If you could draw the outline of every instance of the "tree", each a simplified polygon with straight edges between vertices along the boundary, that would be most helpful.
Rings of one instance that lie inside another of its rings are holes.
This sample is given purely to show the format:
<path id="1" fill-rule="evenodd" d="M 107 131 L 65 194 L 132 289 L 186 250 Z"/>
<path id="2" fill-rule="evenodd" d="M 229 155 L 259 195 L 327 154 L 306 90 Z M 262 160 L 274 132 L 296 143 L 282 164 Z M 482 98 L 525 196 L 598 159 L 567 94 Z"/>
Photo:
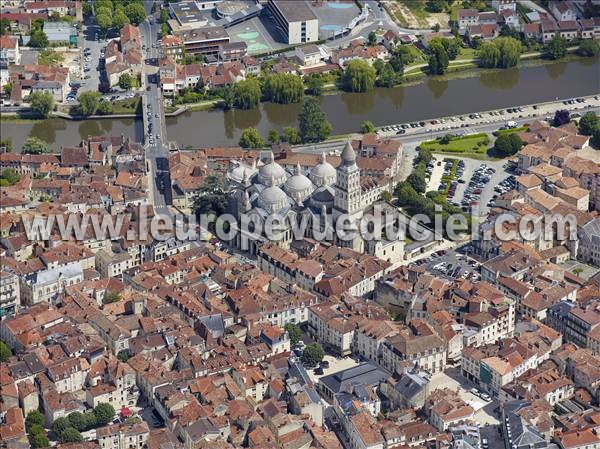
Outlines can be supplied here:
<path id="1" fill-rule="evenodd" d="M 261 98 L 261 89 L 259 81 L 255 79 L 246 79 L 235 84 L 233 89 L 234 97 L 234 106 L 241 109 L 251 109 L 257 107 Z"/>
<path id="2" fill-rule="evenodd" d="M 380 75 L 378 82 L 380 86 L 389 88 L 392 87 L 396 84 L 396 74 L 394 69 L 390 63 L 386 63 L 383 68 Z"/>
<path id="3" fill-rule="evenodd" d="M 411 185 L 416 192 L 421 193 L 425 193 L 427 187 L 427 183 L 425 179 L 425 178 L 414 172 L 407 177 L 406 182 Z"/>
<path id="4" fill-rule="evenodd" d="M 595 130 L 597 130 L 600 126 L 600 122 L 597 115 L 593 112 L 588 112 L 582 116 L 580 120 L 578 125 L 580 134 L 589 136 L 593 135 Z"/>
<path id="5" fill-rule="evenodd" d="M 49 447 L 50 445 L 49 439 L 47 437 L 44 433 L 37 433 L 30 435 L 30 440 L 32 448 L 36 449 Z"/>
<path id="6" fill-rule="evenodd" d="M 43 118 L 47 118 L 52 110 L 54 106 L 54 100 L 50 92 L 46 92 L 36 91 L 30 95 L 30 99 L 29 99 L 31 110 Z"/>
<path id="7" fill-rule="evenodd" d="M 448 4 L 447 0 L 428 0 L 425 7 L 426 10 L 433 13 L 438 13 L 442 12 L 447 5 Z"/>
<path id="8" fill-rule="evenodd" d="M 10 168 L 6 168 L 8 169 L 3 170 L 0 176 L 0 178 L 6 180 L 8 184 L 9 185 L 13 185 L 19 182 L 20 178 L 19 174 L 17 173 L 15 169 Z M 4 344 L 5 343 L 0 341 L 0 348 L 2 348 L 2 345 L 7 346 Z M 1 354 L 1 349 L 0 352 Z"/>
<path id="9" fill-rule="evenodd" d="M 120 88 L 126 90 L 130 90 L 135 87 L 136 83 L 137 80 L 129 74 L 127 73 L 123 73 L 125 74 L 120 75 L 118 82 Z"/>
<path id="10" fill-rule="evenodd" d="M 7 362 L 10 357 L 11 357 L 12 353 L 12 352 L 5 342 L 0 340 L 0 362 Z"/>
<path id="11" fill-rule="evenodd" d="M 426 165 L 430 163 L 431 162 L 433 157 L 431 152 L 429 149 L 425 148 L 419 148 L 419 151 L 417 156 L 414 161 L 418 164 L 422 162 Z"/>
<path id="12" fill-rule="evenodd" d="M 128 4 L 125 8 L 125 13 L 129 19 L 131 23 L 137 26 L 146 19 L 146 14 L 144 4 L 135 2 L 137 3 L 132 3 Z"/>
<path id="13" fill-rule="evenodd" d="M 404 71 L 405 60 L 400 53 L 396 52 L 395 51 L 389 60 L 389 63 L 393 69 L 396 73 L 402 74 Z"/>
<path id="14" fill-rule="evenodd" d="M 392 194 L 388 191 L 383 191 L 380 196 L 381 201 L 390 202 L 393 200 Z"/>
<path id="15" fill-rule="evenodd" d="M 33 29 L 30 34 L 30 39 L 28 44 L 30 47 L 41 48 L 46 48 L 49 44 L 47 36 L 42 29 Z"/>
<path id="16" fill-rule="evenodd" d="M 113 14 L 112 24 L 115 28 L 120 29 L 124 27 L 126 25 L 130 23 L 130 19 L 129 19 L 124 11 L 120 10 L 116 11 L 114 15 Z"/>
<path id="17" fill-rule="evenodd" d="M 478 51 L 479 63 L 480 66 L 486 68 L 494 68 L 498 66 L 500 59 L 500 51 L 497 45 L 493 42 L 483 42 Z"/>
<path id="18" fill-rule="evenodd" d="M 292 346 L 295 346 L 297 344 L 301 337 L 302 332 L 300 327 L 296 324 L 291 323 L 287 323 L 286 325 L 285 323 L 284 329 L 288 334 Z"/>
<path id="19" fill-rule="evenodd" d="M 312 97 L 306 99 L 303 105 L 303 108 L 298 117 L 299 123 L 299 134 L 302 142 L 307 143 L 319 142 L 326 139 L 330 135 L 332 128 L 331 124 L 326 119 L 325 113 L 321 111 L 319 103 L 317 99 Z"/>
<path id="20" fill-rule="evenodd" d="M 117 355 L 118 360 L 122 362 L 127 362 L 131 356 L 131 355 L 128 349 L 124 349 L 124 350 L 119 351 Z"/>
<path id="21" fill-rule="evenodd" d="M 278 142 L 280 139 L 279 133 L 277 130 L 273 129 L 269 131 L 268 136 L 268 141 L 273 144 Z"/>
<path id="22" fill-rule="evenodd" d="M 97 113 L 103 115 L 109 115 L 113 113 L 114 109 L 112 103 L 108 101 L 101 101 L 99 104 L 98 108 Z"/>
<path id="23" fill-rule="evenodd" d="M 197 216 L 204 215 L 208 216 L 213 215 L 218 217 L 226 212 L 228 202 L 224 187 L 223 181 L 220 177 L 211 174 L 207 176 L 203 185 L 198 189 L 196 198 L 194 202 L 193 208 Z"/>
<path id="24" fill-rule="evenodd" d="M 363 121 L 361 125 L 361 130 L 359 131 L 363 134 L 371 133 L 375 132 L 375 128 L 374 124 L 370 121 Z"/>
<path id="25" fill-rule="evenodd" d="M 553 121 L 553 125 L 556 127 L 563 125 L 570 122 L 570 114 L 568 110 L 557 110 L 555 113 Z"/>
<path id="26" fill-rule="evenodd" d="M 353 60 L 348 63 L 343 76 L 343 85 L 346 90 L 353 92 L 366 92 L 374 87 L 376 78 L 376 73 L 374 68 L 367 62 L 363 60 Z"/>
<path id="27" fill-rule="evenodd" d="M 101 30 L 104 36 L 107 32 L 113 25 L 112 16 L 108 14 L 97 14 L 96 17 L 96 21 Z"/>
<path id="28" fill-rule="evenodd" d="M 577 50 L 577 53 L 582 56 L 597 56 L 600 52 L 600 44 L 597 40 L 591 39 L 584 39 L 580 44 Z"/>
<path id="29" fill-rule="evenodd" d="M 93 410 L 96 420 L 96 426 L 103 426 L 113 421 L 115 414 L 115 409 L 111 404 L 107 403 L 99 403 Z"/>
<path id="30" fill-rule="evenodd" d="M 160 18 L 161 23 L 166 23 L 168 20 L 168 14 L 167 9 L 161 9 Z"/>
<path id="31" fill-rule="evenodd" d="M 34 136 L 27 138 L 24 143 L 22 149 L 22 154 L 39 154 L 48 152 L 49 150 L 46 142 Z"/>
<path id="32" fill-rule="evenodd" d="M 78 111 L 81 115 L 86 116 L 94 115 L 97 111 L 99 106 L 100 93 L 98 92 L 89 91 L 81 94 L 78 98 L 79 104 Z"/>
<path id="33" fill-rule="evenodd" d="M 169 28 L 167 23 L 162 23 L 161 26 L 161 37 L 163 38 L 169 34 Z"/>
<path id="34" fill-rule="evenodd" d="M 368 35 L 367 39 L 368 41 L 368 45 L 370 46 L 374 46 L 377 42 L 377 34 L 374 32 L 376 31 L 371 31 Z"/>
<path id="35" fill-rule="evenodd" d="M 4 139 L 0 139 L 0 150 L 8 153 L 12 152 L 12 139 L 10 138 L 6 138 Z"/>
<path id="36" fill-rule="evenodd" d="M 448 67 L 449 63 L 449 59 L 446 51 L 442 43 L 436 42 L 431 42 L 429 48 L 430 55 L 428 64 L 429 68 L 430 74 L 435 75 L 441 75 L 445 73 Z"/>
<path id="37" fill-rule="evenodd" d="M 262 148 L 265 144 L 257 129 L 252 127 L 249 127 L 244 130 L 241 136 L 239 141 L 239 145 L 243 148 Z"/>
<path id="38" fill-rule="evenodd" d="M 223 89 L 222 93 L 223 103 L 223 109 L 228 110 L 232 108 L 234 104 L 235 98 L 234 92 L 232 87 L 231 86 L 227 86 Z"/>
<path id="39" fill-rule="evenodd" d="M 288 143 L 291 145 L 296 145 L 300 143 L 301 142 L 301 138 L 299 134 L 298 130 L 292 127 L 288 127 L 284 128 L 283 133 L 281 137 L 283 141 Z"/>
<path id="40" fill-rule="evenodd" d="M 121 295 L 117 292 L 111 292 L 107 294 L 106 295 L 103 302 L 105 303 L 103 304 L 109 304 L 117 302 L 121 300 Z"/>
<path id="41" fill-rule="evenodd" d="M 86 430 L 89 422 L 85 415 L 80 412 L 73 412 L 68 415 L 68 419 L 72 427 L 81 432 L 82 431 Z"/>
<path id="42" fill-rule="evenodd" d="M 306 363 L 310 366 L 316 365 L 322 361 L 325 355 L 324 351 L 319 343 L 313 343 L 306 346 L 303 352 L 303 358 Z"/>
<path id="43" fill-rule="evenodd" d="M 0 20 L 0 35 L 4 35 L 9 33 L 8 32 L 10 29 L 10 22 L 8 18 L 4 17 L 1 19 Z"/>
<path id="44" fill-rule="evenodd" d="M 63 432 L 59 434 L 59 439 L 61 443 L 69 443 L 82 442 L 83 438 L 80 432 L 79 431 L 72 427 L 67 427 Z"/>
<path id="45" fill-rule="evenodd" d="M 460 51 L 460 46 L 457 40 L 458 39 L 443 39 L 442 42 L 443 45 L 446 50 L 448 57 L 451 60 L 455 60 L 458 55 Z"/>
<path id="46" fill-rule="evenodd" d="M 42 413 L 38 410 L 32 410 L 27 414 L 25 422 L 26 428 L 29 429 L 34 425 L 37 425 L 42 427 L 42 429 L 45 422 L 45 419 Z"/>
<path id="47" fill-rule="evenodd" d="M 262 90 L 265 100 L 283 104 L 296 103 L 300 102 L 302 100 L 304 92 L 304 85 L 302 79 L 297 75 L 285 73 L 276 73 L 265 76 Z"/>
<path id="48" fill-rule="evenodd" d="M 520 150 L 523 145 L 521 138 L 515 133 L 510 133 L 508 134 L 501 134 L 496 140 L 494 146 L 494 152 L 500 157 L 506 157 L 511 156 L 515 154 Z"/>
<path id="49" fill-rule="evenodd" d="M 64 417 L 60 417 L 56 419 L 55 419 L 53 423 L 52 424 L 52 429 L 55 434 L 60 437 L 61 434 L 68 428 L 73 428 L 68 418 Z"/>
<path id="50" fill-rule="evenodd" d="M 373 63 L 372 65 L 376 72 L 376 74 L 378 77 L 381 73 L 385 65 L 385 62 L 381 59 L 377 58 Z"/>
<path id="51" fill-rule="evenodd" d="M 565 39 L 557 33 L 554 36 L 548 45 L 547 44 L 546 50 L 548 55 L 551 59 L 556 60 L 561 59 L 566 56 L 567 50 L 567 43 Z"/>
<path id="52" fill-rule="evenodd" d="M 515 38 L 509 37 L 498 37 L 494 42 L 497 46 L 500 52 L 500 55 L 498 63 L 498 67 L 503 68 L 508 68 L 517 66 L 520 59 L 521 47 L 521 42 Z"/>
<path id="53" fill-rule="evenodd" d="M 304 82 L 306 86 L 307 90 L 310 95 L 318 96 L 321 95 L 323 88 L 323 83 L 324 85 L 323 79 L 320 74 L 311 74 L 304 78 Z"/>
<path id="54" fill-rule="evenodd" d="M 597 149 L 600 149 L 600 126 L 594 130 L 591 140 L 590 141 L 590 142 L 593 147 Z"/>

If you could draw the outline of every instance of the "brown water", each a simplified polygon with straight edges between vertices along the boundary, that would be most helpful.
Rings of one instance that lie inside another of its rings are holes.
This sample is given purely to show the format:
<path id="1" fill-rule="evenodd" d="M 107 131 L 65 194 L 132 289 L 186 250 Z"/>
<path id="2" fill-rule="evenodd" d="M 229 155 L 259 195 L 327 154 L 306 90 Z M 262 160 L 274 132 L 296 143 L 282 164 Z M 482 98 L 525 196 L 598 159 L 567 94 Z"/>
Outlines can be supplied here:
<path id="1" fill-rule="evenodd" d="M 333 134 L 343 134 L 358 131 L 362 122 L 367 119 L 378 125 L 400 123 L 554 100 L 600 93 L 600 58 L 594 58 L 548 64 L 540 66 L 506 70 L 483 71 L 472 77 L 449 80 L 430 78 L 419 84 L 405 87 L 379 88 L 364 94 L 343 93 L 322 96 L 321 105 L 333 127 Z M 268 131 L 296 125 L 301 104 L 283 105 L 266 103 L 253 110 L 234 110 L 225 112 L 220 110 L 189 112 L 176 117 L 167 117 L 168 139 L 177 141 L 181 146 L 190 145 L 194 147 L 236 144 L 243 129 L 256 126 L 265 138 Z M 20 123 L 3 122 L 0 127 L 3 138 L 12 137 L 14 146 L 18 148 L 28 136 L 36 136 L 54 145 L 73 145 L 90 135 L 128 135 L 140 140 L 143 132 L 141 121 L 132 119 L 73 121 L 52 119 L 47 121 Z"/>

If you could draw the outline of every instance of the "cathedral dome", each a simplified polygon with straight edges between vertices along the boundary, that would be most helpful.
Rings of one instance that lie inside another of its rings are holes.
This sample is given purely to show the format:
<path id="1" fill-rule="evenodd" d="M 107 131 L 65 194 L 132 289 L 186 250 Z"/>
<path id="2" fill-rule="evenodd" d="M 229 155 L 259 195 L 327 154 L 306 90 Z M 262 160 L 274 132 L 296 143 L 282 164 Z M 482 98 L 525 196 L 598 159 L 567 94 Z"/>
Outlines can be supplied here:
<path id="1" fill-rule="evenodd" d="M 258 175 L 260 183 L 267 186 L 281 186 L 285 181 L 287 177 L 285 170 L 276 162 L 274 160 L 273 154 L 271 153 L 270 161 L 259 169 Z"/>
<path id="2" fill-rule="evenodd" d="M 269 213 L 273 213 L 287 206 L 288 204 L 288 198 L 284 191 L 277 186 L 273 185 L 266 188 L 259 194 L 258 199 L 258 206 L 264 209 Z"/>
<path id="3" fill-rule="evenodd" d="M 296 174 L 288 178 L 283 187 L 286 193 L 288 193 L 294 200 L 298 202 L 302 202 L 312 191 L 314 189 L 313 184 L 310 179 L 303 174 L 300 166 L 298 163 Z"/>
<path id="4" fill-rule="evenodd" d="M 239 164 L 229 171 L 227 174 L 228 179 L 240 183 L 249 179 L 256 174 L 256 169 L 243 163 L 239 163 Z"/>
<path id="5" fill-rule="evenodd" d="M 322 156 L 321 162 L 312 168 L 310 172 L 309 177 L 314 184 L 318 186 L 326 185 L 330 185 L 334 183 L 336 178 L 336 171 L 334 167 L 326 161 L 326 158 L 324 152 Z"/>

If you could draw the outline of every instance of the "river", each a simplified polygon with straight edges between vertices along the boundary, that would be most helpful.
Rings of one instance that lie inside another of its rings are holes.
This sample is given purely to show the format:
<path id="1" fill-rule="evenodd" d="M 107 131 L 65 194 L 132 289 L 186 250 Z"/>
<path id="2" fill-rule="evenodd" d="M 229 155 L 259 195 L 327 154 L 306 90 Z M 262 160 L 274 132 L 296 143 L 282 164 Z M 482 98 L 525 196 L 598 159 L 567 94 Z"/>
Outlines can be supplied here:
<path id="1" fill-rule="evenodd" d="M 504 70 L 481 71 L 470 77 L 448 80 L 429 78 L 421 83 L 404 87 L 378 88 L 363 94 L 342 93 L 321 96 L 321 105 L 333 127 L 333 134 L 344 134 L 358 131 L 362 122 L 368 119 L 377 125 L 417 121 L 445 116 L 548 101 L 556 99 L 583 96 L 600 92 L 600 57 Z M 220 110 L 189 112 L 176 117 L 167 117 L 168 139 L 176 141 L 182 146 L 198 147 L 236 145 L 243 128 L 256 127 L 264 137 L 273 128 L 280 130 L 287 126 L 295 126 L 301 104 L 284 105 L 265 103 L 256 109 L 244 111 L 240 110 L 225 111 Z M 50 119 L 45 121 L 21 122 L 2 121 L 0 130 L 3 138 L 12 137 L 14 148 L 19 148 L 27 137 L 36 136 L 55 146 L 77 144 L 80 140 L 93 135 L 127 135 L 141 141 L 143 131 L 141 121 L 132 119 L 111 119 L 76 121 Z"/>

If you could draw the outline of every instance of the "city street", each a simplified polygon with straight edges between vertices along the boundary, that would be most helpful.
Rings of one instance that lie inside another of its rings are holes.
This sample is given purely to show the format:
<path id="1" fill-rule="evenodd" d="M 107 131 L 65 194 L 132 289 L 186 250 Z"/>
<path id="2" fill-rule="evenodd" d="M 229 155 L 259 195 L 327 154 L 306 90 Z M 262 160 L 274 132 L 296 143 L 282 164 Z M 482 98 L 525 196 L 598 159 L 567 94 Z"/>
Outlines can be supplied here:
<path id="1" fill-rule="evenodd" d="M 148 178 L 151 183 L 151 201 L 157 214 L 170 215 L 169 206 L 171 202 L 171 184 L 168 164 L 169 152 L 162 96 L 156 75 L 157 66 L 146 63 L 142 71 L 143 105 L 143 113 L 146 156 Z M 158 56 L 158 51 L 155 47 L 158 40 L 159 27 L 153 15 L 149 15 L 145 21 L 140 24 L 140 29 L 145 50 L 147 62 L 153 62 Z M 147 13 L 151 7 L 151 3 L 146 3 Z M 148 130 L 152 123 L 152 132 Z"/>

